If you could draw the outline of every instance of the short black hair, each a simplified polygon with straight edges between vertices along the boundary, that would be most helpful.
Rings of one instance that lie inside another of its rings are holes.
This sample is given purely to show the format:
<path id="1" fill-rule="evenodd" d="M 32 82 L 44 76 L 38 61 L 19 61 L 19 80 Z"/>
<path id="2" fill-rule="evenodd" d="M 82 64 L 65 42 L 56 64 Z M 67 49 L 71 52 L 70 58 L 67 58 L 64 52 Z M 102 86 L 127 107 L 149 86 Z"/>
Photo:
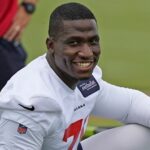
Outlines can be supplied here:
<path id="1" fill-rule="evenodd" d="M 95 17 L 93 13 L 92 13 L 90 9 L 83 5 L 79 3 L 73 2 L 69 2 L 71 3 L 66 3 L 61 5 L 54 9 L 55 10 L 51 13 L 49 23 L 49 32 L 48 30 L 49 36 L 53 36 L 57 35 L 57 31 L 58 32 L 60 27 L 61 27 L 63 19 L 64 20 L 72 20 L 89 19 L 93 19 L 97 22 Z"/>

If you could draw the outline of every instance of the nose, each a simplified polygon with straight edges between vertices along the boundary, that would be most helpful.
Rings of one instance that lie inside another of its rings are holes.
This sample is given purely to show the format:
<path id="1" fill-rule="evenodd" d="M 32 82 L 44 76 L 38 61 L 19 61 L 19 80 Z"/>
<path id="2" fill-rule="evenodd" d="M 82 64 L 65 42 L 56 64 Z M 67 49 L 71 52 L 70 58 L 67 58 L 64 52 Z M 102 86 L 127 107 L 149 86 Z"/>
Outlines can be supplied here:
<path id="1" fill-rule="evenodd" d="M 78 54 L 80 57 L 85 58 L 89 58 L 93 56 L 93 54 L 92 47 L 91 47 L 87 44 L 83 44 Z"/>

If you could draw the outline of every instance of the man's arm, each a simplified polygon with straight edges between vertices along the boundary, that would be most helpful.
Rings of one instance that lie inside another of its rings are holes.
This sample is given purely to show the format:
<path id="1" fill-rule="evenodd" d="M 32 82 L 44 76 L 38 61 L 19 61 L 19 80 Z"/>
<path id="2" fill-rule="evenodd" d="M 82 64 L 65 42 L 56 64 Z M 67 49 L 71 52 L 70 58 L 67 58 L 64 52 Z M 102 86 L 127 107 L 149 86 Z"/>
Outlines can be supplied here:
<path id="1" fill-rule="evenodd" d="M 9 113 L 7 117 L 7 112 L 5 113 L 5 117 L 3 118 L 1 118 L 0 123 L 1 128 L 0 129 L 0 149 L 3 150 L 24 150 L 41 150 L 41 149 L 43 142 L 44 137 L 43 136 L 41 128 L 39 124 L 35 124 L 35 122 L 23 115 L 19 114 L 13 113 L 13 111 L 12 110 L 12 114 L 16 115 L 16 118 L 20 115 L 21 118 L 20 118 L 18 122 L 10 117 L 10 119 L 7 119 L 9 117 Z M 23 122 L 25 123 L 18 123 L 20 122 L 24 121 Z M 7 118 L 5 118 L 6 116 Z"/>
<path id="2" fill-rule="evenodd" d="M 150 127 L 150 97 L 143 93 L 137 90 L 125 88 L 113 85 L 108 83 L 104 81 L 102 81 L 101 84 L 101 90 L 100 95 L 93 110 L 93 113 L 96 115 L 101 116 L 112 119 L 115 119 L 125 123 L 135 123 L 140 124 L 145 126 Z"/>
<path id="3" fill-rule="evenodd" d="M 15 16 L 12 24 L 7 32 L 5 33 L 4 38 L 8 40 L 9 41 L 19 41 L 21 38 L 23 32 L 26 27 L 30 21 L 33 13 L 34 13 L 34 11 L 36 7 L 37 1 L 39 0 L 23 0 L 19 6 L 18 10 Z M 29 8 L 26 7 L 28 6 L 24 4 L 28 4 L 32 6 L 29 6 Z M 33 10 L 30 10 L 31 9 Z"/>

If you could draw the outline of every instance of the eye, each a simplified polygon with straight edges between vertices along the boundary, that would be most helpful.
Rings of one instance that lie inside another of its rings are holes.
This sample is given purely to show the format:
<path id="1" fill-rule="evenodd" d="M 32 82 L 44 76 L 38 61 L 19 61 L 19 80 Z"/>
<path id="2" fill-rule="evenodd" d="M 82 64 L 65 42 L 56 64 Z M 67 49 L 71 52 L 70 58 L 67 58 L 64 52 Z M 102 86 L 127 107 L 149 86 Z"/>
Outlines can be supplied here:
<path id="1" fill-rule="evenodd" d="M 90 44 L 93 45 L 99 45 L 99 38 L 94 38 L 90 40 Z"/>
<path id="2" fill-rule="evenodd" d="M 68 41 L 67 44 L 71 46 L 77 46 L 81 43 L 79 41 L 75 40 L 70 40 L 72 41 Z"/>

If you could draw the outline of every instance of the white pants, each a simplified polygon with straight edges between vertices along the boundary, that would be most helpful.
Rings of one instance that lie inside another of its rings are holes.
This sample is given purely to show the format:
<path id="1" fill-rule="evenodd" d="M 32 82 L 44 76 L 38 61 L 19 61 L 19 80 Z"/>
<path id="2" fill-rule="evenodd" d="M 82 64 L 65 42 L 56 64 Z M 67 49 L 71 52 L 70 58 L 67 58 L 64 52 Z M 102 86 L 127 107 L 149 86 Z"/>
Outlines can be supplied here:
<path id="1" fill-rule="evenodd" d="M 150 129 L 147 128 L 140 125 L 132 124 L 130 125 L 126 125 L 124 126 L 111 129 L 101 132 L 82 141 L 81 143 L 83 150 L 150 150 Z"/>

